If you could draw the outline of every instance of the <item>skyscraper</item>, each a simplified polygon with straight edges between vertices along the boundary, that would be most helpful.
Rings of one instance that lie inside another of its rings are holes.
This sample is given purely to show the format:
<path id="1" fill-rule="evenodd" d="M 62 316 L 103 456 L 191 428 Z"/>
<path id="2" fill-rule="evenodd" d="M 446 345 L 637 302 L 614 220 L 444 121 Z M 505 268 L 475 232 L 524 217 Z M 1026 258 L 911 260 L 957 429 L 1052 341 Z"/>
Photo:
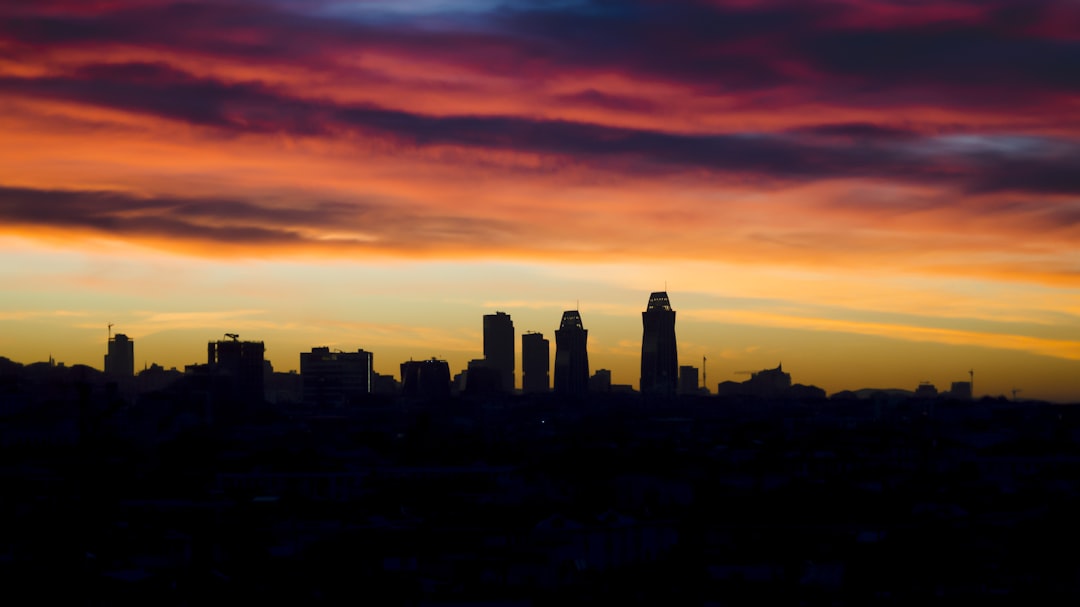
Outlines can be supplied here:
<path id="1" fill-rule="evenodd" d="M 522 334 L 523 393 L 547 393 L 550 389 L 550 342 L 541 333 L 531 332 Z"/>
<path id="2" fill-rule="evenodd" d="M 133 341 L 124 334 L 119 333 L 109 339 L 107 353 L 104 359 L 104 368 L 106 375 L 113 377 L 132 377 L 134 373 Z"/>
<path id="3" fill-rule="evenodd" d="M 588 392 L 589 370 L 587 347 L 587 339 L 588 331 L 583 328 L 582 320 L 578 311 L 572 310 L 563 312 L 560 328 L 555 331 L 556 339 L 556 350 L 554 380 L 556 393 L 570 395 L 582 395 Z"/>
<path id="4" fill-rule="evenodd" d="M 641 362 L 640 389 L 642 393 L 665 395 L 675 395 L 678 378 L 678 363 L 675 327 L 676 312 L 672 309 L 667 292 L 653 292 L 650 296 L 647 308 L 642 314 L 643 330 Z"/>
<path id="5" fill-rule="evenodd" d="M 502 311 L 494 314 L 484 315 L 483 320 L 484 341 L 483 345 L 484 357 L 489 367 L 498 370 L 501 377 L 502 389 L 507 392 L 512 392 L 515 388 L 515 378 L 514 327 L 510 316 Z"/>

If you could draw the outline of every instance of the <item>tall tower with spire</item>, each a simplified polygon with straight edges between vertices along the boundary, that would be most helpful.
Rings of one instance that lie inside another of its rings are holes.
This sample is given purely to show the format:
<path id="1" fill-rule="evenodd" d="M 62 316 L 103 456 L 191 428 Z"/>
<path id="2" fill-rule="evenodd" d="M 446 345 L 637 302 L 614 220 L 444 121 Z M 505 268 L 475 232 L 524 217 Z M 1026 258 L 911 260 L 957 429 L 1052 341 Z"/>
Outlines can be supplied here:
<path id="1" fill-rule="evenodd" d="M 678 379 L 678 361 L 675 328 L 676 313 L 672 308 L 668 295 L 666 291 L 651 293 L 646 310 L 642 313 L 643 329 L 641 360 L 640 389 L 642 393 L 660 395 L 673 395 L 676 391 Z"/>

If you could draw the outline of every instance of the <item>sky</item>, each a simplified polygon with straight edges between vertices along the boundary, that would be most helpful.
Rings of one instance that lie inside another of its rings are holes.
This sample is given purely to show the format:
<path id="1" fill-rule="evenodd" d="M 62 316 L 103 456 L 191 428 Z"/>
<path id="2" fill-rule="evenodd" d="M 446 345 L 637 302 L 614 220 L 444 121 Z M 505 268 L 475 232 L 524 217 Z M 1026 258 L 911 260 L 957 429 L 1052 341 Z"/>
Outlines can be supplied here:
<path id="1" fill-rule="evenodd" d="M 511 314 L 517 332 L 540 331 L 552 341 L 563 310 L 578 309 L 588 330 L 590 367 L 612 369 L 613 382 L 638 385 L 642 311 L 652 291 L 667 290 L 676 313 L 680 363 L 704 368 L 708 386 L 782 363 L 794 381 L 835 391 L 868 387 L 913 389 L 924 380 L 942 389 L 973 376 L 975 394 L 1080 403 L 1080 4 L 1072 0 L 725 0 L 607 1 L 79 0 L 0 1 L 0 355 L 25 364 L 49 359 L 102 368 L 109 325 L 134 339 L 137 365 L 205 362 L 205 344 L 229 333 L 264 342 L 275 371 L 298 369 L 300 352 L 317 346 L 373 352 L 376 371 L 397 376 L 401 361 L 436 356 L 458 370 L 482 354 L 482 315 L 499 310 Z"/>

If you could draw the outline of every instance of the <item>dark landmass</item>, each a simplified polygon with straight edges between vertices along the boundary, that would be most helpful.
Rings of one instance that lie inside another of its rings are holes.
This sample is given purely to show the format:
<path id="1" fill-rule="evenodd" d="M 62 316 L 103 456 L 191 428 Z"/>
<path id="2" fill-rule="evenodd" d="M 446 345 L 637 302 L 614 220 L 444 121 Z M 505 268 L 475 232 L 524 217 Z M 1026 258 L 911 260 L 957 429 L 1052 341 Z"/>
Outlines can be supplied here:
<path id="1" fill-rule="evenodd" d="M 954 605 L 969 599 L 985 604 L 1075 602 L 1080 596 L 1080 563 L 1074 554 L 1080 532 L 1073 522 L 1080 503 L 1080 405 L 914 397 L 894 391 L 858 391 L 830 400 L 805 389 L 780 397 L 686 395 L 652 399 L 632 391 L 579 396 L 484 394 L 425 399 L 373 394 L 359 402 L 316 408 L 281 396 L 247 403 L 213 375 L 182 375 L 135 395 L 93 368 L 0 363 L 0 580 L 11 595 L 52 602 L 76 593 L 86 605 L 195 605 L 233 600 L 319 604 L 538 605 L 591 601 L 648 604 Z"/>

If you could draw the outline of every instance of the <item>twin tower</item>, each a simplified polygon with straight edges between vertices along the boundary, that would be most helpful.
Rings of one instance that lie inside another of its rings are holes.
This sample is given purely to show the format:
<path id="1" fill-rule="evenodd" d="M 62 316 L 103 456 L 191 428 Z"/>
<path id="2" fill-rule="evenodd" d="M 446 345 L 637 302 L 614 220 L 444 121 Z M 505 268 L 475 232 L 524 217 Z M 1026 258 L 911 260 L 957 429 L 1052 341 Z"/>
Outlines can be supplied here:
<path id="1" fill-rule="evenodd" d="M 643 330 L 641 357 L 640 389 L 642 393 L 660 395 L 675 395 L 678 378 L 678 362 L 675 329 L 675 315 L 666 292 L 654 292 L 650 296 L 647 308 L 642 314 Z M 587 347 L 588 330 L 584 329 L 580 313 L 575 309 L 563 313 L 559 329 L 555 330 L 556 348 L 554 371 L 554 391 L 565 394 L 585 394 L 588 390 L 590 377 Z M 483 317 L 484 339 L 484 360 L 487 367 L 498 371 L 503 391 L 513 391 L 515 387 L 514 327 L 510 316 L 502 311 Z M 549 391 L 550 342 L 539 333 L 530 332 L 522 335 L 522 392 L 527 393 L 542 393 Z"/>

